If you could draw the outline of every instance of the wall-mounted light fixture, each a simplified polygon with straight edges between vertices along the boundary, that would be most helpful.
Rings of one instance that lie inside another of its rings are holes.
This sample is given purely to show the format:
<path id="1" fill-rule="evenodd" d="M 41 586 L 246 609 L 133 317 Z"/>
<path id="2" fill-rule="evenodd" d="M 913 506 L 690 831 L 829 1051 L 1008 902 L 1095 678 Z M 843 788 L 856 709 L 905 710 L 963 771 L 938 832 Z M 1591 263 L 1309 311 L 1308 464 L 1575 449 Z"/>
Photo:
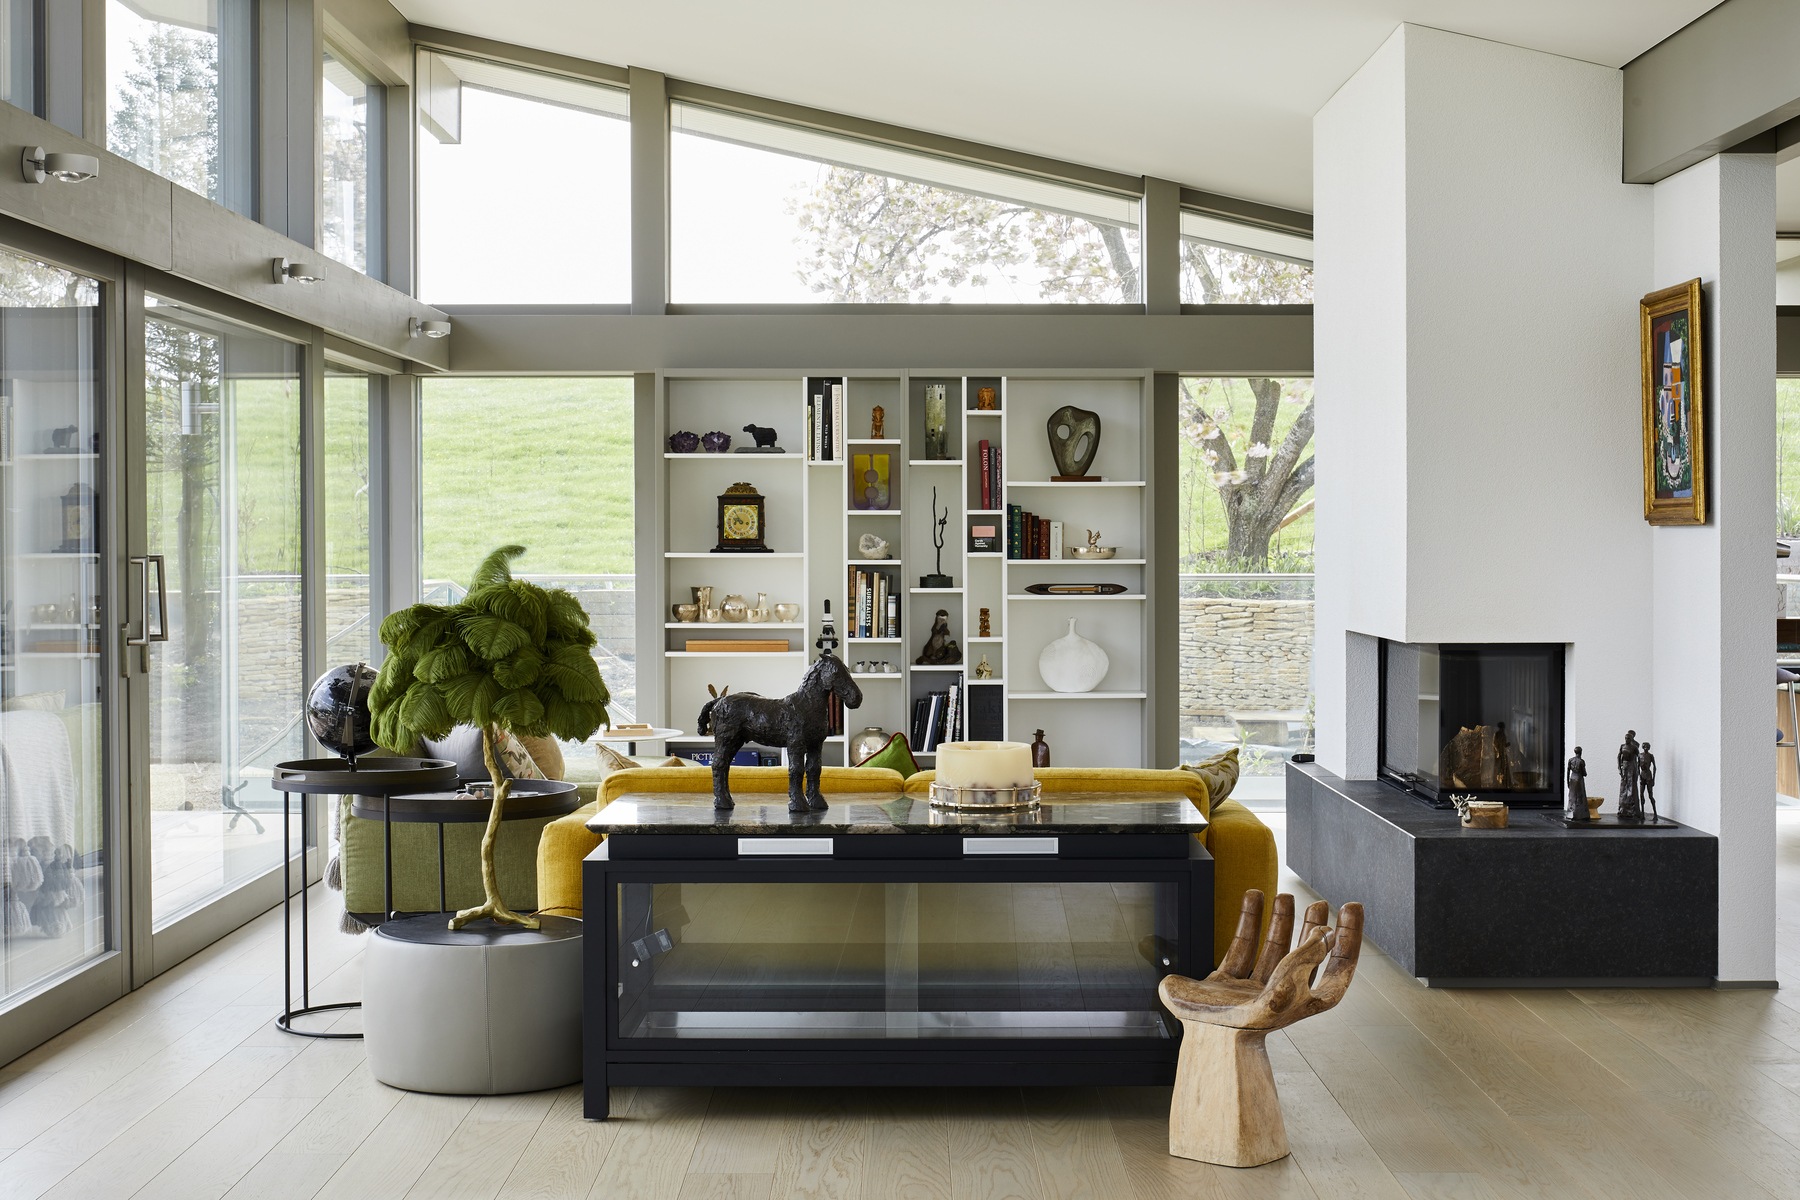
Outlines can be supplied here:
<path id="1" fill-rule="evenodd" d="M 318 281 L 321 277 L 316 269 L 311 264 L 300 261 L 291 261 L 283 256 L 272 260 L 271 272 L 274 284 L 285 284 L 290 282 L 309 285 Z"/>
<path id="2" fill-rule="evenodd" d="M 41 184 L 50 179 L 67 183 L 74 183 L 98 177 L 99 165 L 97 157 L 91 155 L 59 152 L 46 152 L 42 146 L 28 146 L 23 149 L 21 165 L 23 180 L 29 183 Z"/>
<path id="3" fill-rule="evenodd" d="M 423 337 L 434 339 L 440 339 L 448 336 L 452 330 L 451 321 L 423 320 L 415 317 L 411 319 L 409 329 L 409 336 L 414 338 Z"/>

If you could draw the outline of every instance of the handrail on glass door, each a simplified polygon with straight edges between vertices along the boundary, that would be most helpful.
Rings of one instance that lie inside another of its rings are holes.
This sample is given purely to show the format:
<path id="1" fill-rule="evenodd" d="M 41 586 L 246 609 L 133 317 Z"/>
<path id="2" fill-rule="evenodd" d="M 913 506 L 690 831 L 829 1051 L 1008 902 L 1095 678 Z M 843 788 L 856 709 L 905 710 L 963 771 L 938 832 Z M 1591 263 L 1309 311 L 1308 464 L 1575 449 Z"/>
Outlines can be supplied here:
<path id="1" fill-rule="evenodd" d="M 164 555 L 130 556 L 129 564 L 141 568 L 141 635 L 134 638 L 129 634 L 129 620 L 121 626 L 125 647 L 140 647 L 142 668 L 146 673 L 149 669 L 148 648 L 151 642 L 165 642 L 169 640 L 169 623 L 167 603 L 165 561 Z M 152 563 L 155 569 L 158 617 L 155 632 L 151 632 L 150 615 L 150 580 Z M 121 657 L 121 674 L 128 670 L 126 657 Z"/>

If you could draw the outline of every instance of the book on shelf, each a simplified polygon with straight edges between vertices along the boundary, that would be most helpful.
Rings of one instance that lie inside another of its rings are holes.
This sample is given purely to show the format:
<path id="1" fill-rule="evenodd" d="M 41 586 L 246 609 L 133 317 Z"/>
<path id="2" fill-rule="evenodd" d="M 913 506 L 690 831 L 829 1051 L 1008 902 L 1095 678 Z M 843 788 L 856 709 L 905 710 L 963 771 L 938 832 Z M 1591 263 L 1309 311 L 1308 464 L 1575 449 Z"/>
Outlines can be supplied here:
<path id="1" fill-rule="evenodd" d="M 844 382 L 835 380 L 830 386 L 832 424 L 834 435 L 832 457 L 834 461 L 841 461 L 844 457 Z"/>
<path id="2" fill-rule="evenodd" d="M 945 742 L 963 740 L 964 709 L 964 686 L 959 683 L 942 690 L 929 692 L 915 699 L 909 738 L 923 754 L 934 752 Z"/>
<path id="3" fill-rule="evenodd" d="M 899 637 L 898 587 L 892 572 L 851 567 L 848 584 L 852 625 L 850 636 L 860 638 Z"/>
<path id="4" fill-rule="evenodd" d="M 1040 560 L 1063 559 L 1065 551 L 1065 535 L 1063 522 L 1051 520 L 1025 510 L 1020 505 L 1008 505 L 1006 509 L 1007 517 L 1007 556 L 1015 560 Z"/>
<path id="5" fill-rule="evenodd" d="M 1047 557 L 1053 560 L 1061 560 L 1064 556 L 1064 538 L 1063 521 L 1049 521 L 1049 533 Z"/>
<path id="6" fill-rule="evenodd" d="M 989 440 L 983 439 L 978 442 L 979 482 L 979 507 L 985 511 L 993 508 L 991 457 L 992 448 Z"/>

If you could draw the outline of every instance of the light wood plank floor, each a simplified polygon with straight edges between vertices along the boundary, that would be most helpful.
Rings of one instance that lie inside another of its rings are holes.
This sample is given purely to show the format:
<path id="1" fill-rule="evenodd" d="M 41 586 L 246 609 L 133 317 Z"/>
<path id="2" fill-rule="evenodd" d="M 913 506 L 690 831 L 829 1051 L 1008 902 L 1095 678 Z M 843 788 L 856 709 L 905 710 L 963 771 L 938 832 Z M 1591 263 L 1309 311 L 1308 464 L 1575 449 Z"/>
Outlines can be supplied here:
<path id="1" fill-rule="evenodd" d="M 563 1197 L 758 1200 L 771 1197 L 1320 1198 L 1800 1197 L 1800 811 L 1780 822 L 1780 992 L 1427 991 L 1371 950 L 1343 1005 L 1270 1040 L 1293 1148 L 1291 1159 L 1247 1172 L 1206 1166 L 1166 1156 L 1167 1088 L 941 1091 L 619 1089 L 607 1124 L 583 1122 L 578 1087 L 537 1095 L 472 1099 L 405 1094 L 373 1081 L 358 1042 L 300 1042 L 268 1024 L 278 1002 L 280 926 L 270 914 L 60 1037 L 0 1070 L 0 1197 L 406 1197 L 535 1200 Z M 328 933 L 314 952 L 322 1000 L 356 997 L 361 940 Z M 317 928 L 331 929 L 336 894 L 319 894 Z"/>

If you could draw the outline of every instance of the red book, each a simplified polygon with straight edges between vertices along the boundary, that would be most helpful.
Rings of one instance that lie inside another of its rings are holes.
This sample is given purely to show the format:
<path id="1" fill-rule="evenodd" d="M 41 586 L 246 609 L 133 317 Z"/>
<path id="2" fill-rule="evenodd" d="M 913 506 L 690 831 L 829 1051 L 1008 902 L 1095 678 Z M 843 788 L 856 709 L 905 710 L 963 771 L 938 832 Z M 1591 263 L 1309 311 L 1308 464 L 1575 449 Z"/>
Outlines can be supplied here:
<path id="1" fill-rule="evenodd" d="M 979 442 L 980 486 L 980 508 L 985 509 L 993 509 L 992 496 L 990 450 L 990 442 L 984 439 Z"/>

